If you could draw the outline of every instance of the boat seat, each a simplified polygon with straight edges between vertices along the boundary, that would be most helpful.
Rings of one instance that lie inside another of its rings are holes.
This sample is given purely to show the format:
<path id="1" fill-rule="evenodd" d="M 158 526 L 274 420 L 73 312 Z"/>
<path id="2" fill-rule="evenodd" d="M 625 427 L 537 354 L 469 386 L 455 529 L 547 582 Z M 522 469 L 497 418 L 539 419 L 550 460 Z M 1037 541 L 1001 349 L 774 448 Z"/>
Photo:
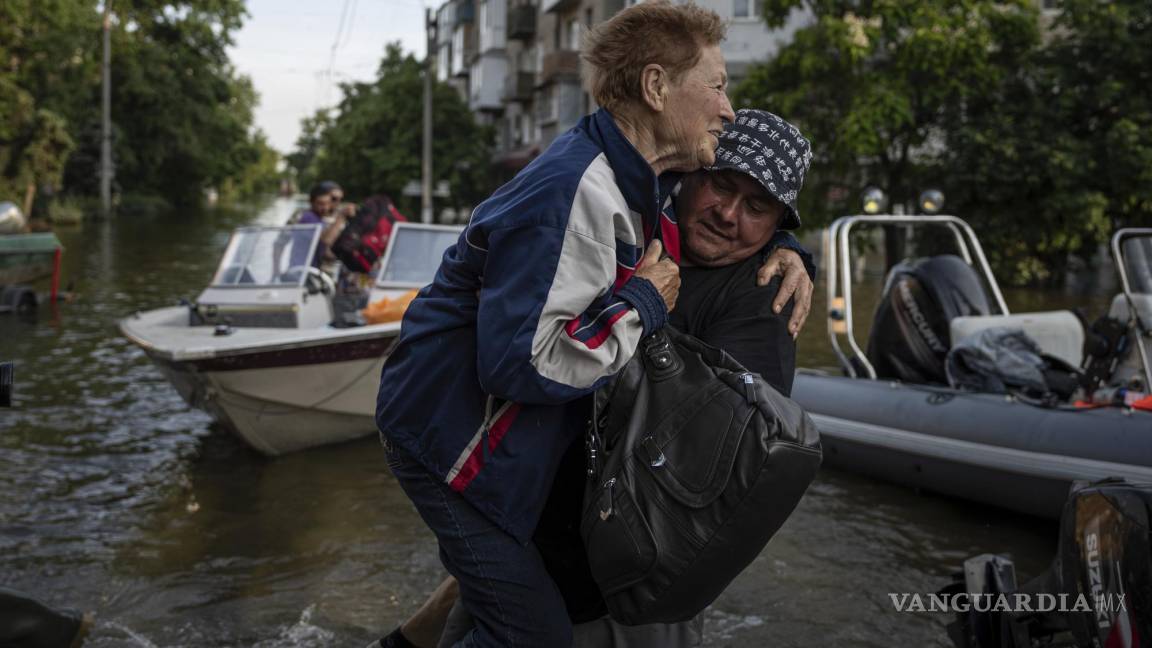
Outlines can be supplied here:
<path id="1" fill-rule="evenodd" d="M 1146 324 L 1152 324 L 1152 294 L 1144 293 L 1133 293 L 1132 300 L 1136 307 L 1137 313 Z M 1128 301 L 1125 295 L 1122 293 L 1116 295 L 1113 299 L 1109 311 L 1109 316 L 1124 322 L 1128 322 L 1130 315 L 1130 311 Z"/>
<path id="2" fill-rule="evenodd" d="M 1080 319 L 1070 311 L 1055 311 L 1023 313 L 1007 315 L 965 316 L 953 318 L 950 322 L 950 332 L 953 346 L 969 336 L 989 328 L 998 327 L 1020 328 L 1035 341 L 1044 353 L 1061 359 L 1075 367 L 1081 366 L 1085 336 L 1084 326 Z"/>

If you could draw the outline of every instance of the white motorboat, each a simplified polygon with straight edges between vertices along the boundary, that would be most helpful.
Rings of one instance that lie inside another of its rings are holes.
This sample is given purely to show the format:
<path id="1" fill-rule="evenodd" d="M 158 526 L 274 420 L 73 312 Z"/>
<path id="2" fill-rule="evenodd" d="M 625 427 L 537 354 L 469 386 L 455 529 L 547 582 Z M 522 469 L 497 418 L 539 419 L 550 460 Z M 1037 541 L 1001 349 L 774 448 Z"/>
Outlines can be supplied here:
<path id="1" fill-rule="evenodd" d="M 332 278 L 311 265 L 319 240 L 319 227 L 310 224 L 275 227 L 245 227 L 235 231 L 211 283 L 193 303 L 137 313 L 120 321 L 121 332 L 145 351 L 191 406 L 205 410 L 256 450 L 271 456 L 362 437 L 375 432 L 374 413 L 379 374 L 387 352 L 400 330 L 400 321 L 358 326 L 332 326 L 340 303 Z M 369 301 L 400 297 L 431 282 L 444 250 L 455 243 L 461 227 L 397 223 L 369 293 Z"/>

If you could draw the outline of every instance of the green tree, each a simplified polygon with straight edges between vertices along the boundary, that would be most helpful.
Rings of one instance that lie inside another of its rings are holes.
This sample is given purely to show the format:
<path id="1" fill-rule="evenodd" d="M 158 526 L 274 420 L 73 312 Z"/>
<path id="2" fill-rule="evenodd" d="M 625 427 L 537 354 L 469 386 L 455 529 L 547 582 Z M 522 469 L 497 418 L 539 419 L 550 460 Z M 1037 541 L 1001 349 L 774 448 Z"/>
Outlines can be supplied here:
<path id="1" fill-rule="evenodd" d="M 14 0 L 0 4 L 0 199 L 13 199 L 29 212 L 38 186 L 59 184 L 63 167 L 74 145 L 66 115 L 82 103 L 77 88 L 83 86 L 85 76 L 91 69 L 77 44 L 79 36 L 96 24 L 95 15 L 71 3 L 58 0 Z"/>
<path id="2" fill-rule="evenodd" d="M 306 189 L 318 180 L 313 174 L 314 170 L 314 163 L 320 150 L 323 133 L 331 124 L 330 112 L 326 109 L 319 109 L 313 116 L 302 118 L 301 123 L 301 132 L 296 141 L 294 151 L 284 157 L 285 163 L 294 175 L 299 186 Z"/>
<path id="3" fill-rule="evenodd" d="M 249 81 L 235 74 L 225 51 L 244 14 L 241 0 L 196 0 L 180 2 L 136 0 L 116 9 L 120 26 L 113 34 L 113 113 L 119 136 L 115 143 L 118 182 L 126 192 L 159 194 L 182 201 L 193 199 L 207 186 L 215 186 L 242 169 L 256 157 L 248 137 L 256 95 Z"/>
<path id="4" fill-rule="evenodd" d="M 1005 2 L 932 0 L 917 3 L 843 0 L 767 0 L 764 5 L 767 24 L 780 28 L 794 9 L 806 8 L 816 17 L 812 25 L 798 31 L 790 44 L 782 48 L 775 59 L 754 68 L 733 94 L 738 105 L 767 107 L 798 123 L 814 142 L 814 186 L 807 193 L 811 213 L 829 215 L 821 206 L 830 186 L 850 186 L 852 202 L 863 184 L 880 184 L 899 203 L 915 199 L 922 179 L 918 171 L 937 157 L 959 107 L 981 103 L 1039 40 L 1036 13 L 1027 0 Z"/>
<path id="5" fill-rule="evenodd" d="M 250 82 L 234 71 L 225 52 L 244 16 L 243 0 L 114 0 L 113 7 L 112 51 L 114 157 L 119 188 L 126 193 L 156 194 L 180 201 L 196 200 L 205 187 L 218 186 L 248 173 L 268 156 L 266 145 L 252 130 L 252 111 L 257 99 Z M 103 3 L 97 0 L 8 0 L 0 4 L 0 192 L 26 194 L 25 187 L 58 183 L 62 164 L 67 192 L 96 194 L 100 154 L 101 22 Z"/>
<path id="6" fill-rule="evenodd" d="M 1152 211 L 1152 97 L 1146 90 L 1152 75 L 1152 5 L 1136 0 L 1102 3 L 1091 0 L 1064 1 L 1054 20 L 1041 20 L 1029 2 L 857 2 L 768 0 L 765 6 L 768 23 L 779 26 L 790 9 L 805 5 L 816 17 L 776 59 L 757 68 L 735 94 L 739 103 L 769 107 L 797 121 L 812 137 L 817 155 L 805 204 L 808 213 L 827 217 L 854 210 L 859 188 L 877 183 L 901 203 L 913 199 L 919 189 L 931 185 L 945 189 L 950 210 L 975 225 L 1003 282 L 1024 283 L 1060 278 L 1069 254 L 1089 255 L 1119 225 L 1149 222 Z M 829 187 L 842 187 L 840 202 L 827 201 Z"/>
<path id="7" fill-rule="evenodd" d="M 322 127 L 317 149 L 305 177 L 337 180 L 352 195 L 363 196 L 380 191 L 393 195 L 411 215 L 416 203 L 400 198 L 400 191 L 409 181 L 418 180 L 421 175 L 423 65 L 411 54 L 403 54 L 398 44 L 388 44 L 374 83 L 343 84 L 343 98 L 330 122 Z M 490 189 L 488 171 L 493 131 L 477 124 L 467 106 L 451 86 L 436 82 L 433 93 L 434 114 L 433 179 L 448 181 L 454 206 L 473 205 L 486 197 Z M 303 144 L 293 155 L 304 161 L 309 153 L 308 124 L 304 124 L 307 133 L 300 139 Z"/>
<path id="8" fill-rule="evenodd" d="M 227 200 L 272 194 L 278 192 L 282 174 L 279 169 L 281 158 L 280 154 L 269 145 L 263 132 L 257 130 L 250 137 L 249 147 L 252 153 L 248 162 L 239 171 L 220 184 L 221 199 Z"/>

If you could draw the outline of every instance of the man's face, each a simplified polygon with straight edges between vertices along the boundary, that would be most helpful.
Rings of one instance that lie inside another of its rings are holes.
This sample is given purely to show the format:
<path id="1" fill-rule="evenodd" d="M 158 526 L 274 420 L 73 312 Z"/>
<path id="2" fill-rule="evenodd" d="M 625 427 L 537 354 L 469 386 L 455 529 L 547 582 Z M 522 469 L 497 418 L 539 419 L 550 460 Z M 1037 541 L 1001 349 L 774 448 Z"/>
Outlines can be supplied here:
<path id="1" fill-rule="evenodd" d="M 758 252 L 772 237 L 783 215 L 785 206 L 767 193 L 764 188 L 748 175 L 732 170 L 698 171 L 686 177 L 678 197 L 676 206 L 684 259 L 693 265 L 719 267 L 739 262 Z"/>
<path id="2" fill-rule="evenodd" d="M 673 142 L 681 158 L 686 161 L 683 171 L 692 171 L 714 163 L 716 148 L 725 122 L 734 120 L 734 113 L 726 93 L 727 76 L 724 58 L 718 45 L 702 47 L 701 56 L 695 67 L 685 72 L 677 82 L 671 85 L 665 118 L 668 139 Z"/>
<path id="3" fill-rule="evenodd" d="M 324 194 L 311 200 L 311 207 L 313 212 L 322 217 L 326 216 L 333 210 L 333 202 L 331 194 Z"/>

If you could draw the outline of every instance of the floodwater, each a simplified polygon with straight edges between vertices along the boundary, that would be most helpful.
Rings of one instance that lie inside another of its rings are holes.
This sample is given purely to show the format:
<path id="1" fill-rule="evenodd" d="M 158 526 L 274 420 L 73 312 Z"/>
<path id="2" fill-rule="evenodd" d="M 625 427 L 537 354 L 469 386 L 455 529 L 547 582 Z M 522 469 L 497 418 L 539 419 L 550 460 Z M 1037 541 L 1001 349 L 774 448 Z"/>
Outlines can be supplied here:
<path id="1" fill-rule="evenodd" d="M 434 542 L 390 475 L 375 438 L 269 460 L 247 449 L 199 411 L 190 410 L 140 351 L 119 335 L 115 322 L 130 313 L 194 297 L 209 279 L 232 229 L 243 224 L 284 222 L 292 203 L 279 201 L 245 211 L 220 210 L 152 218 L 120 218 L 57 232 L 66 246 L 63 282 L 75 281 L 76 301 L 42 310 L 35 321 L 0 315 L 0 359 L 16 362 L 14 408 L 0 411 L 0 585 L 36 595 L 49 603 L 95 611 L 98 620 L 88 646 L 225 646 L 288 647 L 361 646 L 395 626 L 442 577 Z M 967 557 L 986 552 L 1011 554 L 1023 579 L 1043 571 L 1055 552 L 1056 525 L 825 469 L 779 535 L 706 614 L 706 646 L 948 646 L 945 613 L 897 613 L 888 593 L 931 593 L 945 585 Z M 822 294 L 801 342 L 801 365 L 832 365 L 824 336 Z M 1030 292 L 1006 295 L 1017 308 L 1060 307 L 1084 301 L 1072 296 Z M 1103 300 L 1092 298 L 1089 315 L 1102 313 Z"/>

